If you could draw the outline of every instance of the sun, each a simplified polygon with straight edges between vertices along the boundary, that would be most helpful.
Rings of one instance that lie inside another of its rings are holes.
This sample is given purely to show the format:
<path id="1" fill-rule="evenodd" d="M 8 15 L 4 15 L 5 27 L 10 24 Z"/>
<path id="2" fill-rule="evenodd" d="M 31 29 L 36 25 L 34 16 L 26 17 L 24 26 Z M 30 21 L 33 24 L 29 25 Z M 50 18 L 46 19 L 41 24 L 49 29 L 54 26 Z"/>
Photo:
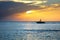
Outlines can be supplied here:
<path id="1" fill-rule="evenodd" d="M 30 14 L 35 11 L 30 10 L 25 12 L 28 14 Z"/>
<path id="2" fill-rule="evenodd" d="M 25 13 L 29 14 L 33 11 L 28 11 Z"/>

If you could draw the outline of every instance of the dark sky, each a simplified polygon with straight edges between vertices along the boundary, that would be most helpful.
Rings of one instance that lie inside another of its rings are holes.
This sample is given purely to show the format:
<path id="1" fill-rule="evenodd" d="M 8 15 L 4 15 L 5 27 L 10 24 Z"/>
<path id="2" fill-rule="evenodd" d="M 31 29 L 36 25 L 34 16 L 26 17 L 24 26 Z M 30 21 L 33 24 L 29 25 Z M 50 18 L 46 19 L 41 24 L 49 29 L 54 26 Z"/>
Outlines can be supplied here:
<path id="1" fill-rule="evenodd" d="M 20 3 L 17 2 L 0 2 L 0 20 L 7 16 L 17 13 L 25 12 L 25 11 L 33 9 L 39 9 L 39 7 L 37 6 L 33 6 L 23 3 L 18 2 Z"/>

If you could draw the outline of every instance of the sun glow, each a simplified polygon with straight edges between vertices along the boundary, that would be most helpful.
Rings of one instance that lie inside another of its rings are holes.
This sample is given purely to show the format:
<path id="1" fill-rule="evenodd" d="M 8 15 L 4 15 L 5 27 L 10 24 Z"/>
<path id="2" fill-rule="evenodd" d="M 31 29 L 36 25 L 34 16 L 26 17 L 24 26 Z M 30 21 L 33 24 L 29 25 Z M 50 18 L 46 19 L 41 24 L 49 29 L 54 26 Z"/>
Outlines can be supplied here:
<path id="1" fill-rule="evenodd" d="M 29 14 L 35 11 L 30 10 L 25 12 L 28 14 Z"/>
<path id="2" fill-rule="evenodd" d="M 42 19 L 42 21 L 60 21 L 60 9 L 59 8 L 55 8 L 51 7 L 53 8 L 50 7 L 48 8 L 47 8 L 43 10 L 30 10 L 25 12 L 19 13 L 14 14 L 8 17 L 8 19 L 11 19 L 17 21 L 40 21 L 38 20 Z"/>

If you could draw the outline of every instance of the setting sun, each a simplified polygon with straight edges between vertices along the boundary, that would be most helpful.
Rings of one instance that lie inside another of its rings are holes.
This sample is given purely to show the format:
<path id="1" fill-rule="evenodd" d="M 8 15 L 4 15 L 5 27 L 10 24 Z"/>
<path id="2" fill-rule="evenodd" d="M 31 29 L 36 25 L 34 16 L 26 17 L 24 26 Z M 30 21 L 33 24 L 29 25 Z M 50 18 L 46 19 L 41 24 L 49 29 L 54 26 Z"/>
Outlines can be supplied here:
<path id="1" fill-rule="evenodd" d="M 31 10 L 30 10 L 25 12 L 28 14 L 29 14 L 35 11 Z"/>

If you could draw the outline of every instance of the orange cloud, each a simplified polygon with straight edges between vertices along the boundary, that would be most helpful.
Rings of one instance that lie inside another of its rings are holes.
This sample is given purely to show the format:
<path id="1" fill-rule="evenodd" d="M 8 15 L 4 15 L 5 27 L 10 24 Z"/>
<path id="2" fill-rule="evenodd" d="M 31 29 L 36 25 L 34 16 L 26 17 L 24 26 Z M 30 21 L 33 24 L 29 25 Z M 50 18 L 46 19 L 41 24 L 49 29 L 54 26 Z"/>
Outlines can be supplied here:
<path id="1" fill-rule="evenodd" d="M 39 21 L 41 19 L 44 21 L 60 21 L 60 8 L 56 8 L 50 7 L 45 9 L 39 10 L 32 10 L 28 11 L 31 13 L 27 14 L 26 12 L 16 14 L 10 15 L 12 16 L 6 17 L 12 20 L 19 21 Z"/>

